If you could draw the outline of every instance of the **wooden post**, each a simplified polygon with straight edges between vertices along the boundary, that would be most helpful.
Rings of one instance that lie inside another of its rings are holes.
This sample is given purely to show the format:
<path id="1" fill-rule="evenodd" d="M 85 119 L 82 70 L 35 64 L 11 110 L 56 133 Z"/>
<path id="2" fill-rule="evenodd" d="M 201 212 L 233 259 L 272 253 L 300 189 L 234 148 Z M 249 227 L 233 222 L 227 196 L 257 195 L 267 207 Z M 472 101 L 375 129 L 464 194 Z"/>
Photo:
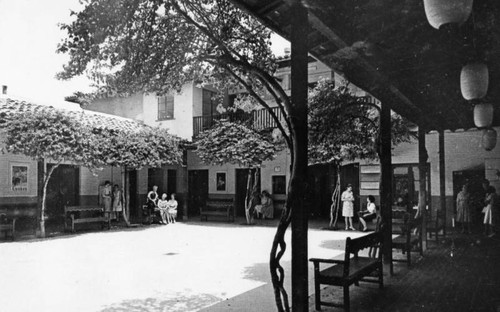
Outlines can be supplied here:
<path id="1" fill-rule="evenodd" d="M 427 196 L 426 192 L 427 180 L 426 178 L 427 174 L 427 163 L 428 155 L 426 149 L 425 142 L 426 144 L 425 135 L 426 135 L 425 131 L 426 130 L 419 126 L 418 135 L 418 141 L 419 163 L 419 205 L 418 207 L 420 216 L 422 217 L 422 248 L 425 252 L 427 248 L 427 225 L 426 227 L 427 219 Z"/>
<path id="2" fill-rule="evenodd" d="M 444 224 L 443 229 L 443 236 L 446 237 L 446 199 L 445 176 L 445 144 L 444 131 L 440 129 L 439 134 L 439 168 L 440 190 L 440 207 L 444 220 L 443 219 Z"/>
<path id="3" fill-rule="evenodd" d="M 383 251 L 385 263 L 389 263 L 391 266 L 391 273 L 392 271 L 392 166 L 391 143 L 391 111 L 390 106 L 386 103 L 382 103 L 381 107 L 380 136 L 380 145 L 379 149 L 381 169 L 380 198 L 381 215 L 386 229 L 383 235 Z"/>
<path id="4" fill-rule="evenodd" d="M 292 202 L 292 213 L 291 217 L 292 231 L 291 244 L 292 266 L 292 312 L 305 312 L 309 311 L 308 294 L 308 216 L 303 200 L 307 178 L 307 169 L 308 161 L 307 156 L 308 138 L 307 125 L 308 61 L 308 48 L 307 44 L 308 24 L 308 13 L 301 0 L 294 0 L 291 6 L 291 18 L 292 22 L 291 37 L 291 106 L 289 114 L 292 121 L 292 128 L 294 144 L 293 157 L 294 161 L 292 171 L 294 176 L 289 185 L 289 195 Z"/>

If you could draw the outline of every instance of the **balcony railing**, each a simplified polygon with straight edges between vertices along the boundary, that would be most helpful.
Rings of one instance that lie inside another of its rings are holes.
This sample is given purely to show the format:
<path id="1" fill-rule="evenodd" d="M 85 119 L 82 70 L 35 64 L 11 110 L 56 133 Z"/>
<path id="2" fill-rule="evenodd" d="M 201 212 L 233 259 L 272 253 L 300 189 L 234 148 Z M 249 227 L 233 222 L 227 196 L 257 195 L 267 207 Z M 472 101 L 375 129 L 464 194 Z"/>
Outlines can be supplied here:
<path id="1" fill-rule="evenodd" d="M 246 113 L 226 113 L 217 115 L 209 116 L 205 116 L 193 117 L 193 136 L 195 137 L 201 132 L 210 128 L 214 125 L 216 121 L 223 120 L 237 121 L 244 122 L 249 122 L 254 129 L 258 130 L 262 130 L 277 127 L 276 122 L 271 115 L 267 109 L 261 109 Z M 279 121 L 284 121 L 283 115 L 277 106 L 271 109 L 278 117 Z"/>

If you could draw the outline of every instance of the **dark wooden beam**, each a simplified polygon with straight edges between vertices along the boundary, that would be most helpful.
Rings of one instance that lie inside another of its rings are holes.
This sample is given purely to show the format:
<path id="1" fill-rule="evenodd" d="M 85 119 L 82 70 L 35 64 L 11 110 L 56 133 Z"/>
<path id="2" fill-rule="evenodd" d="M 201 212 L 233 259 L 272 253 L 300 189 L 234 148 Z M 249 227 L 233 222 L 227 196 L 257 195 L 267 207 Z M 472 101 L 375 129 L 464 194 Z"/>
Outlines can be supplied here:
<path id="1" fill-rule="evenodd" d="M 446 181 L 445 174 L 445 140 L 444 131 L 440 129 L 439 134 L 439 169 L 440 191 L 440 208 L 443 215 L 444 220 L 443 234 L 446 238 L 446 190 L 445 185 Z M 440 215 L 437 213 L 436 218 Z M 437 232 L 436 235 L 437 237 Z"/>
<path id="2" fill-rule="evenodd" d="M 427 164 L 428 156 L 425 144 L 427 143 L 425 138 L 426 132 L 424 128 L 419 125 L 418 136 L 418 154 L 419 162 L 418 166 L 419 170 L 419 197 L 418 208 L 419 214 L 422 219 L 422 248 L 424 252 L 427 248 L 427 187 Z"/>
<path id="3" fill-rule="evenodd" d="M 308 93 L 308 48 L 304 41 L 308 33 L 308 13 L 300 0 L 294 0 L 291 6 L 291 18 L 292 22 L 291 39 L 291 81 L 292 85 L 291 96 L 291 102 L 289 114 L 292 121 L 292 127 L 291 131 L 294 142 L 292 161 L 293 165 L 292 172 L 294 176 L 290 183 L 289 194 L 293 192 L 291 221 L 292 227 L 292 308 L 292 312 L 309 312 L 308 273 L 308 215 L 303 196 L 307 185 L 308 145 L 307 101 Z"/>
<path id="4" fill-rule="evenodd" d="M 381 214 L 385 229 L 383 241 L 383 246 L 384 262 L 390 264 L 391 274 L 393 273 L 392 260 L 392 175 L 391 134 L 391 109 L 388 103 L 382 102 L 381 106 L 380 121 L 380 151 L 379 153 L 381 168 L 380 200 Z"/>

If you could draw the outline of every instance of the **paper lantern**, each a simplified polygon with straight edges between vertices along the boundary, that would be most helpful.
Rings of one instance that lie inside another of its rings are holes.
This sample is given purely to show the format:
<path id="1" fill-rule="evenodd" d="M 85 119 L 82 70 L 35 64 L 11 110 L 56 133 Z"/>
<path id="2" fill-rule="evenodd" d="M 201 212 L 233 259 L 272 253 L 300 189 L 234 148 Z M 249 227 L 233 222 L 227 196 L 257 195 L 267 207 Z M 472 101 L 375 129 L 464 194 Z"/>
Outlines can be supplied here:
<path id="1" fill-rule="evenodd" d="M 474 106 L 474 123 L 476 127 L 481 128 L 490 127 L 492 123 L 494 110 L 493 105 L 488 103 L 482 103 Z"/>
<path id="2" fill-rule="evenodd" d="M 497 139 L 497 132 L 493 129 L 485 129 L 483 130 L 482 139 L 482 144 L 483 148 L 487 151 L 490 151 L 494 149 L 496 145 Z"/>
<path id="3" fill-rule="evenodd" d="M 472 8 L 473 0 L 424 0 L 424 7 L 427 18 L 430 25 L 434 28 L 439 29 L 441 25 L 452 23 L 456 23 L 460 24 L 466 21 L 470 15 Z"/>
<path id="4" fill-rule="evenodd" d="M 486 64 L 478 62 L 479 63 L 472 63 L 465 65 L 462 69 L 460 79 L 461 87 L 461 91 L 463 96 L 466 100 L 470 100 L 483 98 L 486 94 L 488 90 L 489 78 L 488 69 Z"/>

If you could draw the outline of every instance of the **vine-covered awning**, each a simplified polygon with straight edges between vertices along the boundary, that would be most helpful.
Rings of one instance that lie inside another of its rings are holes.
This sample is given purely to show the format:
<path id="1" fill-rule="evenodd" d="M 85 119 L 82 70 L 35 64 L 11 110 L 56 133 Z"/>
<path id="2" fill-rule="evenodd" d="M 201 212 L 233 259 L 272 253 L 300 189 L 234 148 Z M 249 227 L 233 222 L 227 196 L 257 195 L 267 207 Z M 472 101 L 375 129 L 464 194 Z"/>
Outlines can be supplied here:
<path id="1" fill-rule="evenodd" d="M 55 110 L 63 112 L 72 118 L 77 120 L 80 122 L 90 125 L 94 128 L 99 128 L 120 131 L 137 131 L 145 128 L 146 126 L 140 122 L 129 119 L 81 109 L 76 109 L 71 106 L 78 106 L 73 103 L 67 103 L 68 107 L 67 109 L 52 106 L 37 104 L 25 100 L 8 97 L 0 97 L 0 118 L 14 118 L 24 112 L 34 112 L 53 111 Z"/>
<path id="2" fill-rule="evenodd" d="M 500 2 L 496 0 L 474 1 L 472 13 L 464 24 L 446 24 L 438 30 L 432 27 L 427 20 L 423 0 L 337 0 L 304 1 L 309 13 L 309 28 L 307 41 L 310 53 L 346 77 L 350 81 L 374 95 L 384 103 L 388 103 L 395 111 L 429 130 L 442 130 L 474 127 L 473 116 L 473 103 L 466 101 L 461 94 L 460 83 L 461 68 L 469 62 L 484 61 L 489 68 L 489 87 L 487 95 L 479 101 L 493 104 L 495 108 L 493 126 L 500 126 L 500 64 Z M 290 14 L 290 0 L 233 0 L 233 2 L 257 17 L 272 30 L 289 39 L 293 20 Z"/>

